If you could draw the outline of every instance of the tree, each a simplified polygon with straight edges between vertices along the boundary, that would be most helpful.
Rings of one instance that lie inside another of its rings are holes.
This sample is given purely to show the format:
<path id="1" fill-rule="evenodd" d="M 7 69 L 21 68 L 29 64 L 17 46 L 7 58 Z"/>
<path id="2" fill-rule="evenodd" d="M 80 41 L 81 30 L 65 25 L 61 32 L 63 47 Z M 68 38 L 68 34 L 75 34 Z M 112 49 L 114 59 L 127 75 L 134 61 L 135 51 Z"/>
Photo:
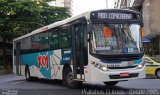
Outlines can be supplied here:
<path id="1" fill-rule="evenodd" d="M 38 28 L 49 24 L 57 21 L 62 20 L 66 18 L 70 17 L 70 13 L 68 9 L 69 8 L 62 8 L 50 6 L 48 4 L 49 1 L 54 1 L 52 0 L 0 0 L 0 36 L 2 37 L 3 41 L 3 57 L 4 68 L 6 65 L 6 53 L 5 44 L 9 39 L 10 41 L 14 38 L 23 35 L 32 31 Z"/>

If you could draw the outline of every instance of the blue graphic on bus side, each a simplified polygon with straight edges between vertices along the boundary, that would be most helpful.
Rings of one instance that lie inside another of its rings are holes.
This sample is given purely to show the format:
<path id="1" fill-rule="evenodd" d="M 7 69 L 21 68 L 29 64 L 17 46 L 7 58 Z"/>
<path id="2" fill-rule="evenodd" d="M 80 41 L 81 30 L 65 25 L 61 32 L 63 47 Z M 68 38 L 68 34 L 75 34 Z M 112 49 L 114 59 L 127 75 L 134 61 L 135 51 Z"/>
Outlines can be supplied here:
<path id="1" fill-rule="evenodd" d="M 62 53 L 61 51 L 62 55 L 62 58 L 61 65 L 68 64 L 70 64 L 70 62 L 72 58 L 72 49 L 62 49 Z"/>
<path id="2" fill-rule="evenodd" d="M 22 59 L 22 63 L 25 64 L 29 65 L 29 67 L 33 66 L 37 66 L 36 67 L 40 72 L 43 76 L 49 79 L 51 78 L 51 74 L 50 63 L 50 59 L 51 51 L 43 51 L 45 52 L 40 52 L 36 53 L 28 54 L 21 55 Z"/>

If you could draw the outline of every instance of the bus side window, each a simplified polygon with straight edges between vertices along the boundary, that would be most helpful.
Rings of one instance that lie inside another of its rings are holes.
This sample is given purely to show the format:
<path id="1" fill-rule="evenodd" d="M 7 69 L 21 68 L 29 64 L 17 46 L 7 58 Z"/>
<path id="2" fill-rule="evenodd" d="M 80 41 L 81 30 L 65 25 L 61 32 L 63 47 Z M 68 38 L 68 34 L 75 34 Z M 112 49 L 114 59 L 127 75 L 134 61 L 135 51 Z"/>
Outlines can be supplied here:
<path id="1" fill-rule="evenodd" d="M 31 37 L 29 37 L 31 36 L 27 37 L 21 40 L 21 53 L 24 54 L 22 53 L 27 53 L 31 48 Z"/>
<path id="2" fill-rule="evenodd" d="M 70 27 L 68 28 L 67 37 L 68 43 L 68 47 L 71 47 L 72 43 L 72 27 Z"/>
<path id="3" fill-rule="evenodd" d="M 62 29 L 59 33 L 59 44 L 60 48 L 69 48 L 71 45 L 71 35 L 68 29 Z"/>
<path id="4" fill-rule="evenodd" d="M 49 48 L 48 43 L 49 43 L 48 32 L 44 32 L 46 33 L 41 33 L 40 36 L 39 48 L 40 50 L 44 50 Z"/>
<path id="5" fill-rule="evenodd" d="M 51 32 L 49 32 L 49 39 L 50 45 L 50 49 L 54 49 L 54 50 L 59 48 L 59 40 L 58 42 L 59 35 L 58 37 L 59 33 L 58 35 L 58 30 L 51 30 Z"/>
<path id="6" fill-rule="evenodd" d="M 34 50 L 39 50 L 39 40 L 40 42 L 39 34 L 35 34 L 37 35 L 33 35 L 31 38 L 31 48 Z"/>

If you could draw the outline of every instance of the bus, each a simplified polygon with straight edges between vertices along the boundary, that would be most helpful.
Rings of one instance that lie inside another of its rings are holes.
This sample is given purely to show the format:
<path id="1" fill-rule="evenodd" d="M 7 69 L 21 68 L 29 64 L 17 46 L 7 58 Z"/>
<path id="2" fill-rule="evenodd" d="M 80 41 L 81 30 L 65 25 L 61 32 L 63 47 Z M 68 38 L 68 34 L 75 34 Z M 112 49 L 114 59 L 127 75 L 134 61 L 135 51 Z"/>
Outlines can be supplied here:
<path id="1" fill-rule="evenodd" d="M 106 9 L 102 10 L 96 10 L 87 12 L 74 17 L 69 18 L 65 20 L 56 22 L 46 26 L 40 28 L 35 30 L 30 33 L 23 36 L 17 38 L 13 40 L 13 72 L 18 75 L 24 75 L 28 81 L 34 78 L 38 78 L 55 79 L 62 80 L 64 85 L 70 88 L 73 88 L 78 86 L 84 82 L 96 82 L 94 83 L 102 82 L 108 86 L 114 86 L 119 82 L 134 79 L 138 79 L 145 78 L 145 72 L 144 52 L 142 42 L 142 38 L 143 34 L 142 31 L 143 25 L 140 13 L 132 10 L 120 9 Z"/>

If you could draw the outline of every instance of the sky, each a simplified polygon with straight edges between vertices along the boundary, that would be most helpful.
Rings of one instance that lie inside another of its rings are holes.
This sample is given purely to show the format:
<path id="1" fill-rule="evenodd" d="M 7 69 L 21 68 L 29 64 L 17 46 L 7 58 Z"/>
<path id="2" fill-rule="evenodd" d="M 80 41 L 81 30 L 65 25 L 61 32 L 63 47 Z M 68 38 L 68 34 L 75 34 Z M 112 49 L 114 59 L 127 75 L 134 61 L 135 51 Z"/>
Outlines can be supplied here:
<path id="1" fill-rule="evenodd" d="M 94 10 L 102 9 L 106 9 L 107 6 L 109 7 L 107 8 L 113 8 L 114 6 L 114 0 L 108 0 L 107 3 L 108 1 L 108 5 L 107 5 L 106 0 L 71 0 L 73 1 L 72 6 L 73 4 L 72 10 L 73 8 L 73 16 L 75 16 L 84 12 Z"/>

